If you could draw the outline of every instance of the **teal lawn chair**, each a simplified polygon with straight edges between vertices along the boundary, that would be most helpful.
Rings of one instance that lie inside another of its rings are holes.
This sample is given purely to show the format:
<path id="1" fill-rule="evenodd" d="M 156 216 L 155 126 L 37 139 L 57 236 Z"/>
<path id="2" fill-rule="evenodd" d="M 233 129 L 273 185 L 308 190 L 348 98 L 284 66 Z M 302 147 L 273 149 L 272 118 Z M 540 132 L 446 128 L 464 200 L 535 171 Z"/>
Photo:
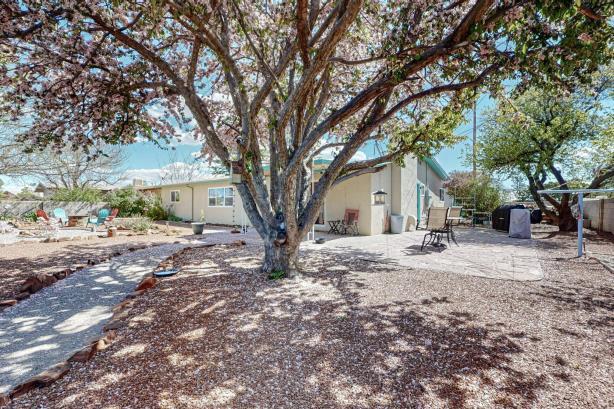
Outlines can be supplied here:
<path id="1" fill-rule="evenodd" d="M 97 229 L 99 225 L 102 225 L 105 221 L 109 215 L 109 210 L 107 209 L 100 209 L 97 216 L 91 216 L 88 220 L 86 224 L 86 228 L 91 224 L 95 226 L 94 230 L 95 229 Z"/>
<path id="2" fill-rule="evenodd" d="M 68 222 L 68 218 L 64 209 L 60 208 L 57 208 L 53 210 L 54 219 L 55 218 L 59 220 L 60 220 L 60 225 L 65 226 Z"/>

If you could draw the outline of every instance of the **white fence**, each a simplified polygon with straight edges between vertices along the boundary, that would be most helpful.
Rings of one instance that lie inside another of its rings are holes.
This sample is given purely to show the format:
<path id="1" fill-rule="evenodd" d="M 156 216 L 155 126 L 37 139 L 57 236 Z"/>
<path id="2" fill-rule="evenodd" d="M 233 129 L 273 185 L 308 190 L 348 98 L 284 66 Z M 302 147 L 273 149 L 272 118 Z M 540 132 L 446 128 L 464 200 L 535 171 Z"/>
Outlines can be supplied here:
<path id="1" fill-rule="evenodd" d="M 98 210 L 107 206 L 107 204 L 103 202 L 99 203 L 75 202 L 41 201 L 0 201 L 0 215 L 4 215 L 8 216 L 17 217 L 21 216 L 29 212 L 34 212 L 39 209 L 45 210 L 48 214 L 52 213 L 55 208 L 63 208 L 68 216 L 87 216 L 98 212 Z"/>
<path id="2" fill-rule="evenodd" d="M 608 199 L 584 199 L 584 218 L 590 220 L 590 228 L 599 231 L 614 232 L 614 198 Z"/>

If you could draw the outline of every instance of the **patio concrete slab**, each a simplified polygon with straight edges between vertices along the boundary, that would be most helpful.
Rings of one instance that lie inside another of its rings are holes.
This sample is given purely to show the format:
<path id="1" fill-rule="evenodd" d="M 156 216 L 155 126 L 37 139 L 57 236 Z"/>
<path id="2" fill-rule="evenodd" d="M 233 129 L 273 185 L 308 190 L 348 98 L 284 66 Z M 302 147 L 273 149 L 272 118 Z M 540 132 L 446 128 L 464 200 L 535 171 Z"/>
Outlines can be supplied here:
<path id="1" fill-rule="evenodd" d="M 354 253 L 356 257 L 384 263 L 393 263 L 411 268 L 437 271 L 496 279 L 523 281 L 534 281 L 543 279 L 543 272 L 538 257 L 534 240 L 509 238 L 507 234 L 488 229 L 472 228 L 464 228 L 456 230 L 456 235 L 459 246 L 452 244 L 444 248 L 428 246 L 422 252 L 420 249 L 423 237 L 426 232 L 422 230 L 400 234 L 388 234 L 373 236 L 335 236 L 316 234 L 316 237 L 327 237 L 327 242 L 320 245 L 310 242 L 304 244 L 304 248 L 317 249 L 325 248 L 333 252 Z"/>

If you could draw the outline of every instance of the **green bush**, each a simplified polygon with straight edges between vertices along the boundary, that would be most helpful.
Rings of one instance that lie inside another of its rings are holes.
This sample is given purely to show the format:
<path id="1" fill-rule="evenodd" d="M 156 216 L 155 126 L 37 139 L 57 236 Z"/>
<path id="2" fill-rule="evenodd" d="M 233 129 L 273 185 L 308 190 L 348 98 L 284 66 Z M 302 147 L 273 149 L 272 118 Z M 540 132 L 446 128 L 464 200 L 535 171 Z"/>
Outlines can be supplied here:
<path id="1" fill-rule="evenodd" d="M 145 210 L 145 215 L 152 220 L 156 221 L 159 220 L 166 220 L 168 216 L 167 211 L 163 208 L 162 203 L 159 197 L 155 196 L 154 197 L 148 196 L 149 201 L 149 205 Z"/>
<path id="2" fill-rule="evenodd" d="M 66 188 L 57 189 L 52 195 L 51 200 L 57 201 L 70 202 L 76 202 L 99 203 L 102 199 L 103 195 L 98 189 L 90 188 L 74 188 L 70 189 Z"/>
<path id="3" fill-rule="evenodd" d="M 136 232 L 142 233 L 146 232 L 151 229 L 153 225 L 152 221 L 148 218 L 144 217 L 136 218 L 130 220 L 126 223 L 126 227 Z"/>
<path id="4" fill-rule="evenodd" d="M 145 215 L 149 207 L 149 202 L 153 199 L 131 187 L 120 189 L 110 192 L 106 197 L 106 201 L 110 208 L 116 208 L 119 210 L 118 217 L 123 217 L 140 216 Z"/>
<path id="5" fill-rule="evenodd" d="M 38 218 L 35 212 L 31 211 L 26 213 L 25 213 L 21 216 L 22 220 L 26 221 L 30 221 L 34 222 L 37 221 Z"/>
<path id="6" fill-rule="evenodd" d="M 173 222 L 181 222 L 184 220 L 180 217 L 176 216 L 172 214 L 169 214 L 167 220 Z"/>

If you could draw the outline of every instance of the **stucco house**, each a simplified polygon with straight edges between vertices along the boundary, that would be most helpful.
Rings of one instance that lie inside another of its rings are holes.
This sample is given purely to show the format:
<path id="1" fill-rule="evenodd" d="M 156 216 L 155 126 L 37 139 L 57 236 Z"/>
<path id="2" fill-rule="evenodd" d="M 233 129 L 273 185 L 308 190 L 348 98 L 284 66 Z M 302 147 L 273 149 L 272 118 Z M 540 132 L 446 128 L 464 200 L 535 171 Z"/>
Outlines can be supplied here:
<path id="1" fill-rule="evenodd" d="M 315 228 L 325 231 L 329 230 L 328 221 L 343 219 L 346 209 L 355 209 L 359 211 L 358 224 L 359 233 L 363 235 L 371 235 L 383 233 L 388 229 L 390 214 L 398 214 L 406 216 L 406 230 L 414 229 L 417 223 L 423 222 L 430 206 L 450 206 L 453 200 L 443 187 L 443 182 L 449 177 L 436 160 L 432 158 L 419 159 L 408 155 L 404 168 L 392 163 L 382 164 L 383 169 L 376 173 L 361 175 L 343 182 L 332 188 L 328 195 Z M 137 186 L 138 189 L 159 195 L 165 208 L 176 216 L 186 220 L 202 220 L 210 224 L 233 225 L 251 224 L 242 206 L 241 199 L 228 176 L 220 176 L 189 182 L 151 186 Z M 314 162 L 316 180 L 331 161 L 319 159 Z M 387 193 L 382 203 L 375 203 L 373 192 L 382 191 Z"/>

